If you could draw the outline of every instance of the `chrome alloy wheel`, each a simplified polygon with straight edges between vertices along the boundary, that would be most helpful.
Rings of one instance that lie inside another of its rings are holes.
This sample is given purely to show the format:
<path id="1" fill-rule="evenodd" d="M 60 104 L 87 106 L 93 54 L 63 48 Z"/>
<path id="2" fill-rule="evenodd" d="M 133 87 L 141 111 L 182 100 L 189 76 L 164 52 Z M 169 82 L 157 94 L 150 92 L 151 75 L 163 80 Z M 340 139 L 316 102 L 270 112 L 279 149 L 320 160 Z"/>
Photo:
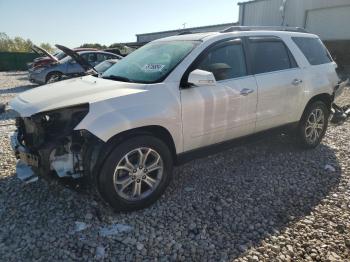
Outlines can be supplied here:
<path id="1" fill-rule="evenodd" d="M 325 118 L 324 114 L 322 110 L 318 108 L 315 108 L 310 114 L 307 120 L 305 128 L 305 136 L 308 143 L 313 144 L 320 138 L 324 130 L 325 122 Z"/>
<path id="2" fill-rule="evenodd" d="M 160 182 L 163 174 L 164 166 L 161 156 L 153 149 L 145 147 L 141 147 L 128 152 L 119 162 L 115 169 L 113 177 L 114 187 L 119 196 L 129 201 L 137 201 L 148 197 L 156 189 Z"/>

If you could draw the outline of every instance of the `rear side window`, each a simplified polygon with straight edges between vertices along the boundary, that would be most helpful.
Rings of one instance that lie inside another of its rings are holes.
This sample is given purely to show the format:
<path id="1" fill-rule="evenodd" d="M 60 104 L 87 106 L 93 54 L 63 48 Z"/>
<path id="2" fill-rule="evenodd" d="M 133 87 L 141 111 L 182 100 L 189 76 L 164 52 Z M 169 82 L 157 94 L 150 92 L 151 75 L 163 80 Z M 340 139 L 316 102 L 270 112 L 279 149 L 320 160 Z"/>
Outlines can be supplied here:
<path id="1" fill-rule="evenodd" d="M 332 62 L 332 60 L 326 48 L 323 44 L 321 40 L 317 38 L 297 37 L 292 37 L 293 40 L 302 52 L 307 59 L 310 64 L 313 65 L 318 65 Z"/>
<path id="2" fill-rule="evenodd" d="M 297 67 L 294 58 L 292 57 L 284 43 L 282 41 L 275 39 L 268 40 L 257 38 L 251 38 L 249 41 L 250 45 L 250 49 L 252 60 L 252 64 L 255 74 L 277 71 Z"/>
<path id="3" fill-rule="evenodd" d="M 97 56 L 97 62 L 99 62 L 99 63 L 107 59 L 105 55 L 100 53 L 98 53 Z"/>
<path id="4" fill-rule="evenodd" d="M 245 60 L 242 44 L 234 44 L 230 43 L 222 46 L 215 47 L 206 54 L 201 60 L 196 68 L 197 69 L 208 71 L 213 73 L 217 81 L 242 77 L 247 75 Z"/>

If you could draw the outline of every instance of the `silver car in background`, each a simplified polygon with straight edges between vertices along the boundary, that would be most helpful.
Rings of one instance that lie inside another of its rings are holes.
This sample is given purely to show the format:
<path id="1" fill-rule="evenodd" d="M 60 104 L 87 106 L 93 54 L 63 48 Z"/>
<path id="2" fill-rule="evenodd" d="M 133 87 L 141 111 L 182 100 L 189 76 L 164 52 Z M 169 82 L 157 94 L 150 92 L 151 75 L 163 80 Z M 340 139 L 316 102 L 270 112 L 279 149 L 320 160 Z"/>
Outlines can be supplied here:
<path id="1" fill-rule="evenodd" d="M 69 78 L 78 76 L 85 75 L 86 70 L 75 60 L 70 57 L 69 55 L 64 58 L 54 63 L 50 64 L 40 67 L 36 67 L 28 70 L 28 77 L 31 82 L 39 84 L 43 84 L 58 81 L 64 78 Z M 116 59 L 120 60 L 122 57 L 112 53 L 101 51 L 82 51 L 77 53 L 93 67 L 107 60 Z"/>

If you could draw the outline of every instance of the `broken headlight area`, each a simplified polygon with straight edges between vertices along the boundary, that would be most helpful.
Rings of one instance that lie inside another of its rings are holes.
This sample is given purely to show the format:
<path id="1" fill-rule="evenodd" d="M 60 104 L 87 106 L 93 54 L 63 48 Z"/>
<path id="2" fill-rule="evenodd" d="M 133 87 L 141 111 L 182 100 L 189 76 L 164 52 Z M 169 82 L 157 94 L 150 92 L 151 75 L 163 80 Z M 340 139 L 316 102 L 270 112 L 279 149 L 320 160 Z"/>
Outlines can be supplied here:
<path id="1" fill-rule="evenodd" d="M 60 109 L 36 114 L 30 117 L 22 118 L 17 118 L 16 122 L 18 130 L 18 138 L 21 143 L 27 147 L 34 149 L 40 148 L 43 143 L 50 140 L 56 140 L 69 135 L 72 131 L 87 114 L 89 110 L 89 104 L 79 105 L 79 106 L 64 108 Z"/>
<path id="2" fill-rule="evenodd" d="M 36 168 L 39 173 L 46 174 L 54 171 L 60 177 L 70 177 L 77 178 L 84 175 L 85 165 L 84 160 L 87 156 L 88 148 L 96 143 L 100 143 L 99 139 L 94 136 L 85 130 L 73 130 L 89 112 L 89 104 L 82 105 L 45 112 L 39 113 L 29 117 L 16 119 L 16 124 L 18 129 L 17 134 L 17 138 L 19 145 L 27 150 L 27 154 L 31 154 L 37 156 L 39 164 Z M 26 162 L 30 165 L 26 159 L 22 159 L 22 154 L 16 154 L 19 159 Z"/>

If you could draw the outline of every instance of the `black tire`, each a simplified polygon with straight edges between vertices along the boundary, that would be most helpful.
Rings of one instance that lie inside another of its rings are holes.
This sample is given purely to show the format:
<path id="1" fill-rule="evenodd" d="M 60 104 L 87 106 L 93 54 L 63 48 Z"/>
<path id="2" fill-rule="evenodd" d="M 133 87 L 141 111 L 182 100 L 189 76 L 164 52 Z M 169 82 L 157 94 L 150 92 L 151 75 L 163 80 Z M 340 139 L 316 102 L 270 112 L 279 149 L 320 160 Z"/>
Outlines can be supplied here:
<path id="1" fill-rule="evenodd" d="M 304 111 L 303 115 L 299 123 L 297 133 L 297 138 L 300 146 L 305 149 L 312 149 L 318 146 L 322 140 L 326 132 L 328 125 L 329 117 L 330 113 L 328 108 L 324 102 L 320 101 L 316 101 L 308 105 Z M 319 124 L 322 125 L 322 130 L 318 129 L 318 136 L 314 137 L 314 141 L 309 141 L 312 140 L 308 138 L 306 134 L 306 130 L 308 125 L 308 120 L 314 118 L 310 115 L 316 110 L 321 110 L 324 116 L 324 122 Z"/>
<path id="2" fill-rule="evenodd" d="M 163 141 L 152 136 L 144 135 L 131 138 L 116 146 L 116 147 L 108 156 L 105 160 L 98 178 L 98 189 L 102 197 L 117 211 L 130 211 L 142 209 L 154 203 L 163 193 L 171 180 L 173 163 L 172 155 L 168 147 Z M 147 147 L 156 151 L 161 158 L 163 166 L 163 172 L 159 180 L 159 184 L 157 185 L 152 193 L 143 199 L 137 200 L 129 200 L 122 197 L 115 188 L 114 183 L 114 172 L 118 164 L 123 158 L 127 154 L 133 150 L 142 147 L 142 148 Z"/>
<path id="3" fill-rule="evenodd" d="M 0 114 L 1 114 L 5 112 L 5 104 L 0 103 Z"/>
<path id="4" fill-rule="evenodd" d="M 46 84 L 51 83 L 53 83 L 61 80 L 62 76 L 62 73 L 60 72 L 53 72 L 49 73 L 46 77 L 46 82 L 45 82 Z"/>

